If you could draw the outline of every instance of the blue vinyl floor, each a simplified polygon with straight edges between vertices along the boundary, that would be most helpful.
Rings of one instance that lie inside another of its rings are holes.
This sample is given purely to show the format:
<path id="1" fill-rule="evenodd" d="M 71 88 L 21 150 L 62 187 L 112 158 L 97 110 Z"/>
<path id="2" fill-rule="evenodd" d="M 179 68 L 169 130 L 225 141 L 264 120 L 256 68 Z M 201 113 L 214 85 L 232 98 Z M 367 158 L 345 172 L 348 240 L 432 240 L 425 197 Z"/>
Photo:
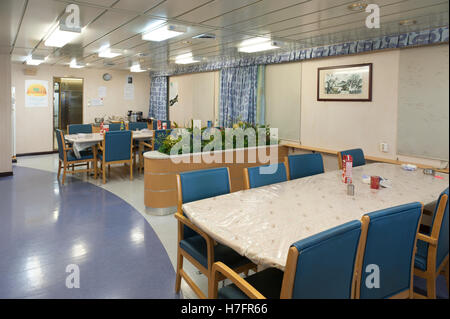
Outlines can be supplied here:
<path id="1" fill-rule="evenodd" d="M 175 273 L 166 251 L 153 230 L 140 213 L 122 199 L 111 193 L 90 183 L 76 180 L 63 186 L 59 184 L 54 173 L 23 167 L 14 167 L 14 177 L 0 178 L 0 298 L 179 298 L 174 292 Z M 65 270 L 70 264 L 79 269 L 79 288 L 67 288 L 66 281 L 68 277 L 69 286 L 76 284 L 73 269 Z"/>

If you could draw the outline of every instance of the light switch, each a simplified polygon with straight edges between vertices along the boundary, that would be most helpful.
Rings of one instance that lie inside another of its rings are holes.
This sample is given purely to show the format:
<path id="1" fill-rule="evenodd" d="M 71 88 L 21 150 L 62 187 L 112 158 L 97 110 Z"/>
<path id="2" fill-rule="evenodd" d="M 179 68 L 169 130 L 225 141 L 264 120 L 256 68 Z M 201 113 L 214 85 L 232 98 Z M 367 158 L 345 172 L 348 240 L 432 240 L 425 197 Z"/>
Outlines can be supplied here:
<path id="1" fill-rule="evenodd" d="M 380 143 L 380 151 L 386 153 L 390 152 L 389 151 L 389 145 L 386 143 Z"/>

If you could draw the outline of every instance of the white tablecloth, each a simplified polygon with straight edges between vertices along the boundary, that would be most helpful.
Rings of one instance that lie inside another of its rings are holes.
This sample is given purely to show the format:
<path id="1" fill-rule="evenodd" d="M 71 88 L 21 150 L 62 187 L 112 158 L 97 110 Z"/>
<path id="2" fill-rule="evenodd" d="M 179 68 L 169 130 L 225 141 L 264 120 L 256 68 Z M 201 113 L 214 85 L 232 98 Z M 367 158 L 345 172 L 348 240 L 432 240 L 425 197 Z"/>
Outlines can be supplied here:
<path id="1" fill-rule="evenodd" d="M 425 204 L 435 200 L 438 196 L 449 184 L 448 174 L 438 174 L 445 178 L 441 180 L 429 175 L 424 175 L 422 170 L 405 171 L 398 165 L 375 163 L 353 168 L 353 182 L 355 186 L 355 196 L 348 196 L 346 186 L 341 180 L 341 171 L 331 171 L 326 173 L 230 194 L 184 204 L 182 208 L 191 221 L 217 241 L 228 246 L 258 264 L 284 269 L 289 247 L 295 242 L 352 220 L 359 220 L 364 214 L 389 207 L 419 201 Z M 392 188 L 372 190 L 369 185 L 362 182 L 362 174 L 382 176 L 392 181 Z"/>

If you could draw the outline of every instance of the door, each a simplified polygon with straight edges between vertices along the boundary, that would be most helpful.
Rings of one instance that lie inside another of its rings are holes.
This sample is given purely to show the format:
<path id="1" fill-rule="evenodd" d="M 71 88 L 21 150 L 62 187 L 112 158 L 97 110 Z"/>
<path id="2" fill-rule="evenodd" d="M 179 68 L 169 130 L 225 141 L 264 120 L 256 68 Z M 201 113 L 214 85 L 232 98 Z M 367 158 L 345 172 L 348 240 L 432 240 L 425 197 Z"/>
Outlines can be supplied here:
<path id="1" fill-rule="evenodd" d="M 60 129 L 66 133 L 67 133 L 67 126 L 71 124 L 83 124 L 83 79 L 73 78 L 54 78 L 54 94 L 53 98 L 54 108 L 54 129 Z M 54 139 L 54 149 L 57 149 L 56 136 Z"/>

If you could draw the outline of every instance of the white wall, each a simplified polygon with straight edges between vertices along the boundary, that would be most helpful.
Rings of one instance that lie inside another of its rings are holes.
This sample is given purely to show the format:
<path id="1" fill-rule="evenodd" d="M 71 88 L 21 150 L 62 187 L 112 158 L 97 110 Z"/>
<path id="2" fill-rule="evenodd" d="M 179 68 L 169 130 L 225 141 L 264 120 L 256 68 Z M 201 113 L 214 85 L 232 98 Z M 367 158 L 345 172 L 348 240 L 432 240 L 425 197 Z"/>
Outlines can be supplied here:
<path id="1" fill-rule="evenodd" d="M 367 155 L 395 159 L 396 153 L 396 143 L 398 80 L 399 50 L 374 53 L 307 61 L 303 63 L 302 76 L 302 102 L 301 143 L 305 145 L 336 150 L 341 150 L 350 148 L 361 147 Z M 322 67 L 360 63 L 373 63 L 373 69 L 372 102 L 349 102 L 317 101 L 317 68 Z M 389 153 L 383 153 L 378 149 L 381 142 L 388 143 L 390 148 Z"/>
<path id="2" fill-rule="evenodd" d="M 0 54 L 0 130 L 0 174 L 12 172 L 11 131 L 11 71 L 10 54 Z"/>
<path id="3" fill-rule="evenodd" d="M 170 77 L 169 83 L 176 83 L 178 88 L 178 103 L 173 106 L 169 106 L 169 117 L 171 121 L 175 121 L 179 126 L 183 127 L 189 125 L 191 119 L 202 120 L 202 126 L 206 126 L 208 120 L 213 121 L 219 116 L 216 114 L 218 99 L 218 90 L 217 90 L 219 75 L 219 71 L 214 72 L 208 72 L 191 74 L 187 75 L 173 76 Z M 169 85 L 169 91 L 171 86 Z"/>
<path id="4" fill-rule="evenodd" d="M 150 87 L 150 79 L 147 72 L 139 73 L 130 73 L 126 71 L 98 69 L 73 69 L 65 67 L 41 65 L 37 67 L 37 72 L 35 76 L 28 76 L 24 74 L 25 65 L 13 63 L 12 68 L 12 86 L 16 87 L 16 154 L 53 151 L 53 124 L 52 120 L 53 114 L 53 77 L 70 77 L 83 78 L 84 91 L 83 102 L 83 123 L 93 123 L 95 117 L 107 117 L 112 115 L 121 116 L 126 116 L 128 110 L 139 111 L 143 112 L 144 117 L 148 116 Z M 49 82 L 49 103 L 47 108 L 25 108 L 25 83 L 26 79 L 45 80 Z M 104 106 L 88 106 L 89 100 L 98 96 L 98 86 L 107 86 L 107 95 L 104 99 Z M 129 75 L 133 76 L 134 92 L 134 100 L 124 100 L 124 86 Z M 111 81 L 103 81 L 102 75 L 107 72 L 112 75 Z"/>

